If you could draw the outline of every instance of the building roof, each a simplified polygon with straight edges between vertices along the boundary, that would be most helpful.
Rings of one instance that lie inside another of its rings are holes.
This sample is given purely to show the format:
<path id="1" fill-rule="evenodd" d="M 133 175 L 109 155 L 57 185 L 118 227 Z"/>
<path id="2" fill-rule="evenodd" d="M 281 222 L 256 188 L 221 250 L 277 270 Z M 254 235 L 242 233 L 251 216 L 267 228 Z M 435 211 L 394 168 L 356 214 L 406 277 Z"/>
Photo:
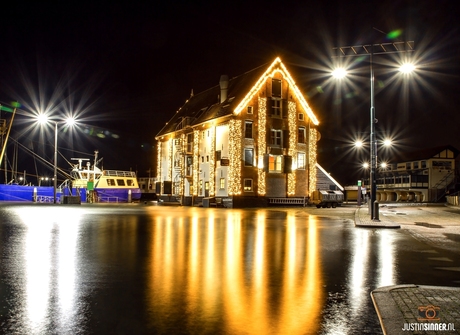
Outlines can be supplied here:
<path id="1" fill-rule="evenodd" d="M 218 118 L 231 115 L 239 112 L 247 100 L 252 98 L 266 79 L 266 75 L 273 73 L 275 67 L 279 67 L 287 75 L 291 85 L 296 90 L 302 105 L 314 123 L 319 124 L 316 118 L 295 84 L 289 73 L 278 57 L 273 63 L 263 65 L 236 77 L 232 78 L 228 81 L 227 99 L 221 103 L 220 100 L 221 89 L 219 84 L 202 92 L 191 96 L 160 131 L 155 137 L 159 137 L 184 128 L 187 126 L 194 126 Z"/>
<path id="2" fill-rule="evenodd" d="M 415 151 L 407 153 L 401 153 L 397 161 L 402 162 L 408 162 L 420 160 L 425 160 L 430 159 L 434 157 L 440 153 L 445 150 L 451 150 L 454 154 L 454 158 L 456 158 L 460 152 L 460 151 L 450 145 L 444 145 L 435 147 L 422 149 Z"/>

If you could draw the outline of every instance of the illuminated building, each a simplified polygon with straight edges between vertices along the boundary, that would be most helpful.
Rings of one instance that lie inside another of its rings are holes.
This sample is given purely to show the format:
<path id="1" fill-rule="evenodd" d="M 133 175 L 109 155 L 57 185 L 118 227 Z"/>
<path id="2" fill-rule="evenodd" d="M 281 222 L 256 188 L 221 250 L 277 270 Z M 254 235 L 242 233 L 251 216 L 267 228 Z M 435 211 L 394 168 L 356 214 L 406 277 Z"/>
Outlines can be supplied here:
<path id="1" fill-rule="evenodd" d="M 312 191 L 316 189 L 316 156 L 318 134 L 316 127 L 319 122 L 284 64 L 278 57 L 271 64 L 257 68 L 242 75 L 230 79 L 226 76 L 221 76 L 219 84 L 203 92 L 191 96 L 157 135 L 157 194 L 180 197 L 183 204 L 190 205 L 199 202 L 204 198 L 215 198 L 222 204 L 235 207 L 250 206 L 265 206 L 271 198 L 284 199 L 299 199 L 308 197 Z"/>

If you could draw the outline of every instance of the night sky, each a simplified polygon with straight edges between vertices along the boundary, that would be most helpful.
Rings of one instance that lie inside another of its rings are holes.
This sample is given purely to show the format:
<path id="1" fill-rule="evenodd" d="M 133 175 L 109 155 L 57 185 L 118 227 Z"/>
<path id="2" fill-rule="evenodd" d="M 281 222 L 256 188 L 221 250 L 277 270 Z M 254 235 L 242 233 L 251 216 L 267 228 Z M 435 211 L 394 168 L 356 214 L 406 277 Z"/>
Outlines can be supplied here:
<path id="1" fill-rule="evenodd" d="M 333 58 L 333 47 L 397 41 L 415 41 L 415 52 L 408 54 L 374 56 L 376 110 L 378 137 L 392 136 L 396 153 L 382 152 L 381 158 L 389 159 L 405 151 L 448 144 L 460 149 L 459 76 L 460 45 L 459 12 L 454 1 L 393 1 L 291 2 L 287 1 L 239 2 L 232 1 L 158 4 L 154 2 L 70 1 L 13 2 L 1 7 L 0 102 L 5 106 L 16 100 L 23 106 L 13 133 L 19 142 L 48 158 L 52 156 L 53 131 L 38 131 L 31 124 L 31 116 L 39 109 L 46 110 L 57 119 L 71 112 L 85 125 L 73 133 L 60 131 L 59 150 L 68 158 L 100 151 L 106 169 L 133 169 L 142 177 L 155 165 L 154 136 L 193 92 L 198 93 L 218 84 L 220 75 L 225 74 L 234 77 L 261 65 L 271 63 L 278 55 L 295 73 L 295 79 L 320 121 L 319 163 L 342 184 L 352 183 L 358 178 L 359 162 L 369 155 L 352 150 L 352 141 L 358 137 L 368 141 L 369 123 L 369 57 Z M 331 80 L 329 72 L 337 60 L 352 65 L 351 79 L 339 81 Z M 417 62 L 417 73 L 404 77 L 395 72 L 394 67 L 406 55 Z M 401 31 L 391 40 L 386 33 Z"/>

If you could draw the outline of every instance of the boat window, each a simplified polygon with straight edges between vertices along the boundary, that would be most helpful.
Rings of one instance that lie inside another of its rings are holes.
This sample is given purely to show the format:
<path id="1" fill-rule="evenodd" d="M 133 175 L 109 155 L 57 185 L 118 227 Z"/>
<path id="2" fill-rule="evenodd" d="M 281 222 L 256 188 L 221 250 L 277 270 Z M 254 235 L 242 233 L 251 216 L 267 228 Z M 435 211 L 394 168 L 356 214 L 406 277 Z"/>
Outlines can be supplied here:
<path id="1" fill-rule="evenodd" d="M 120 186 L 125 186 L 125 181 L 122 179 L 117 179 L 117 185 Z"/>
<path id="2" fill-rule="evenodd" d="M 133 180 L 129 179 L 127 179 L 127 181 L 126 181 L 128 186 L 133 186 L 134 184 Z"/>
<path id="3" fill-rule="evenodd" d="M 115 185 L 115 180 L 113 179 L 107 179 L 107 185 L 110 186 L 115 186 L 116 184 Z"/>

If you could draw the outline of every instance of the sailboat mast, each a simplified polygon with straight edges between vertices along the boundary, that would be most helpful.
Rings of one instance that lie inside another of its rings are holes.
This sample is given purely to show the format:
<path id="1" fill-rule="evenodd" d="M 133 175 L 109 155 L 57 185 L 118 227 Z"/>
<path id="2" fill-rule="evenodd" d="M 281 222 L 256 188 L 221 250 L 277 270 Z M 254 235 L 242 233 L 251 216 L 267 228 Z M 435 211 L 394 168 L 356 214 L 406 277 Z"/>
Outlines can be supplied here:
<path id="1" fill-rule="evenodd" d="M 4 154 L 7 144 L 9 136 L 12 126 L 14 118 L 16 112 L 16 108 L 14 108 L 12 116 L 8 130 L 3 146 L 2 151 L 0 157 L 0 166 L 1 166 Z"/>

